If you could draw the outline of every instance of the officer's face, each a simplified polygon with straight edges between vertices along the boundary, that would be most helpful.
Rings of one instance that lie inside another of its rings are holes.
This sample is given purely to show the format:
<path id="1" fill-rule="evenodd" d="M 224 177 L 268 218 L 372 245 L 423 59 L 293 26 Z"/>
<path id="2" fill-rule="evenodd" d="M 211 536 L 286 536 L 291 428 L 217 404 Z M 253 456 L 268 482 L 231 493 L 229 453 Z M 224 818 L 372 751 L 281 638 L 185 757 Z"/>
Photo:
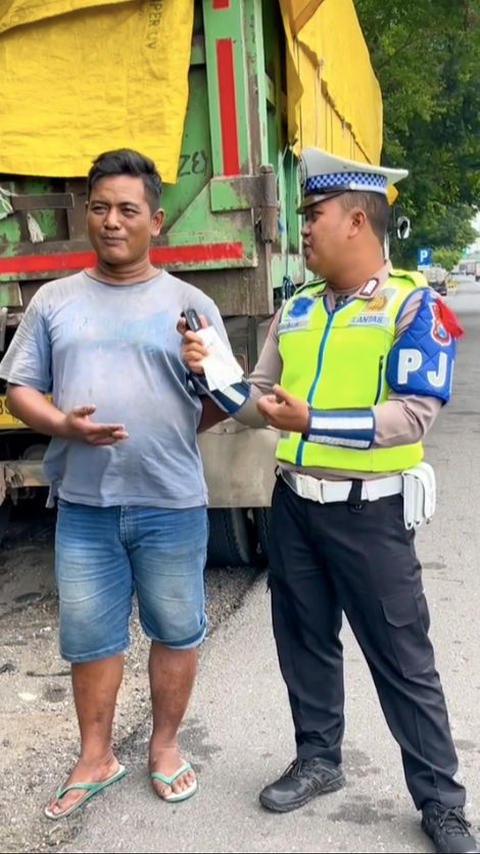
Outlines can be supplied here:
<path id="1" fill-rule="evenodd" d="M 335 197 L 313 205 L 307 209 L 302 234 L 306 264 L 309 270 L 326 278 L 334 278 L 339 271 L 339 265 L 343 265 L 344 256 L 347 246 L 348 237 L 351 232 L 351 217 L 350 212 L 346 211 L 338 198 Z"/>
<path id="2" fill-rule="evenodd" d="M 142 178 L 125 175 L 116 175 L 100 178 L 93 186 L 87 208 L 87 227 L 90 240 L 100 259 L 115 268 L 135 263 L 148 257 L 151 238 L 160 233 L 163 217 L 163 211 L 151 212 Z"/>

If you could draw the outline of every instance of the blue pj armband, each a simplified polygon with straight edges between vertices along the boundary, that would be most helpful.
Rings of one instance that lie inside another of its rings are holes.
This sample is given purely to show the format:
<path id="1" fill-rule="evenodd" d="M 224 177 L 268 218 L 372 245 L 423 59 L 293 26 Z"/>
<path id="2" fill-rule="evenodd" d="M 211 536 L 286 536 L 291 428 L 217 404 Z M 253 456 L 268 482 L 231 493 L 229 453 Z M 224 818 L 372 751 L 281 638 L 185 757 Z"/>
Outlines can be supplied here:
<path id="1" fill-rule="evenodd" d="M 304 441 L 362 450 L 368 450 L 372 445 L 375 434 L 375 419 L 372 409 L 332 410 L 324 410 L 310 409 L 310 421 L 308 433 L 303 435 Z"/>
<path id="2" fill-rule="evenodd" d="M 456 348 L 456 339 L 462 331 L 452 311 L 430 290 L 426 290 L 415 318 L 393 347 L 389 354 L 386 375 L 387 382 L 392 390 L 401 394 L 437 397 L 445 403 L 450 399 Z"/>
<path id="3" fill-rule="evenodd" d="M 197 392 L 202 395 L 206 395 L 223 411 L 233 416 L 243 405 L 248 399 L 250 395 L 250 384 L 244 379 L 221 390 L 210 390 L 204 375 L 190 374 L 190 379 Z"/>

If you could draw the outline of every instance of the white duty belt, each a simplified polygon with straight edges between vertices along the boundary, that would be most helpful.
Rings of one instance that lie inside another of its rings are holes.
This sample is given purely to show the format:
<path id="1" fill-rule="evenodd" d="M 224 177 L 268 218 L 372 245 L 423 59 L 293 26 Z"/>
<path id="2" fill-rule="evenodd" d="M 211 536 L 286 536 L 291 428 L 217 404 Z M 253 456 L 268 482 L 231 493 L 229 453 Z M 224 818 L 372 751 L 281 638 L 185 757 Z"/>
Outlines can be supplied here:
<path id="1" fill-rule="evenodd" d="M 417 528 L 424 521 L 430 522 L 435 510 L 435 477 L 433 469 L 429 464 L 423 462 L 402 473 L 372 480 L 366 480 L 362 482 L 361 501 L 375 501 L 385 497 L 401 494 L 404 500 L 404 522 L 407 529 Z M 322 504 L 340 502 L 347 502 L 353 485 L 353 481 L 329 481 L 281 469 L 280 476 L 299 497 Z"/>

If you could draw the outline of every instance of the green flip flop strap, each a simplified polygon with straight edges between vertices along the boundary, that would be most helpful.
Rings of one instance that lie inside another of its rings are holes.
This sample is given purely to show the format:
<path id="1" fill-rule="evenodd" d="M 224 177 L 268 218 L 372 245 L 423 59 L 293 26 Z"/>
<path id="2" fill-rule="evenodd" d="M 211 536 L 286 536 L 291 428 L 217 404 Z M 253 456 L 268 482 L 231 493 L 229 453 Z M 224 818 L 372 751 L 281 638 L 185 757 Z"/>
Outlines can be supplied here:
<path id="1" fill-rule="evenodd" d="M 94 794 L 100 791 L 123 777 L 126 773 L 124 768 L 119 768 L 119 771 L 109 779 L 95 783 L 83 783 L 71 784 L 63 788 L 59 787 L 56 792 L 56 797 L 58 801 L 69 792 L 73 790 L 82 790 Z"/>
<path id="2" fill-rule="evenodd" d="M 188 771 L 192 770 L 192 767 L 190 763 L 186 763 L 182 766 L 173 775 L 167 776 L 159 772 L 152 771 L 150 775 L 152 779 L 161 781 L 167 785 L 172 785 L 180 776 Z"/>
<path id="3" fill-rule="evenodd" d="M 57 789 L 56 794 L 56 798 L 60 799 L 66 795 L 69 792 L 73 790 L 81 790 L 88 791 L 95 790 L 102 784 L 88 783 L 80 783 L 76 784 L 72 784 L 63 788 L 61 787 Z"/>

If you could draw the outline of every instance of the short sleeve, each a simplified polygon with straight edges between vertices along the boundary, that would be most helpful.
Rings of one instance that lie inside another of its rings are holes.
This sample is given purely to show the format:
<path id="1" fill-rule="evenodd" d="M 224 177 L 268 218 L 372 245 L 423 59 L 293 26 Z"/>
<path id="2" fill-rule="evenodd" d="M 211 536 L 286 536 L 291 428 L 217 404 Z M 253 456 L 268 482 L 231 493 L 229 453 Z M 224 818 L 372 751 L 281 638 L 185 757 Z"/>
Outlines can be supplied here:
<path id="1" fill-rule="evenodd" d="M 0 377 L 4 379 L 11 384 L 34 388 L 44 394 L 52 390 L 51 345 L 46 320 L 43 313 L 41 301 L 37 294 L 30 303 L 4 357 L 0 363 Z"/>

